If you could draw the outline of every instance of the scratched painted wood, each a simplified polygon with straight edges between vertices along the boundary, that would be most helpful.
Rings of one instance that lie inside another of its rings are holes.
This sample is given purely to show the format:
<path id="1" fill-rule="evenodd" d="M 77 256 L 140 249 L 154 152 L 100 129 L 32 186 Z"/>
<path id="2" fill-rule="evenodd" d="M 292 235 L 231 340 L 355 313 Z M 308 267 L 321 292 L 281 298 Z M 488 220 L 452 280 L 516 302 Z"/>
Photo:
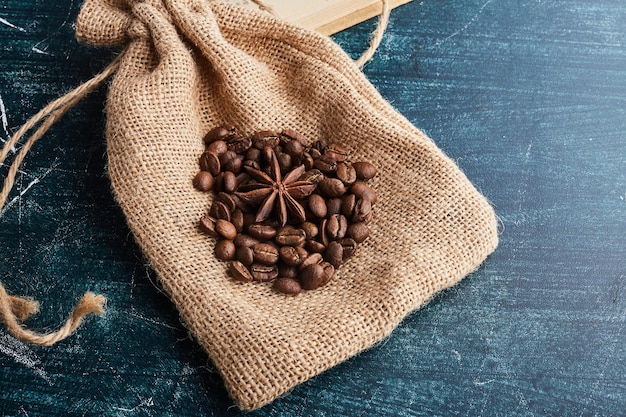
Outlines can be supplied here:
<path id="1" fill-rule="evenodd" d="M 501 246 L 478 271 L 407 318 L 384 343 L 295 388 L 289 395 L 248 416 L 625 416 L 626 411 L 626 3 L 620 0 L 487 0 L 416 1 L 395 10 L 379 52 L 364 70 L 377 88 L 409 119 L 431 136 L 493 203 L 501 219 Z M 77 335 L 51 348 L 27 347 L 0 330 L 0 416 L 239 416 L 207 356 L 189 338 L 169 300 L 158 291 L 154 274 L 146 266 L 109 191 L 103 135 L 105 87 L 76 107 L 30 152 L 7 205 L 0 213 L 0 278 L 12 292 L 30 295 L 42 301 L 42 311 L 28 325 L 47 329 L 63 319 L 81 293 L 89 289 L 106 294 L 110 301 L 106 318 L 89 320 Z M 79 1 L 1 0 L 0 6 L 0 137 L 2 141 L 48 101 L 91 77 L 109 61 L 112 53 L 75 43 L 72 24 L 80 7 Z M 376 22 L 369 21 L 334 37 L 354 57 L 363 49 Z"/>

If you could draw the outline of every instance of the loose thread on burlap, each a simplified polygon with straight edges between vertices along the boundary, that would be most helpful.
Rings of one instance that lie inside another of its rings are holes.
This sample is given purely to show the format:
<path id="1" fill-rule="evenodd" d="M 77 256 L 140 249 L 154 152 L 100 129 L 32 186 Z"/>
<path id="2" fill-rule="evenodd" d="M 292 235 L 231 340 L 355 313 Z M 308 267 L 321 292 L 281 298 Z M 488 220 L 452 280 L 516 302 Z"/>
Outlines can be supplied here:
<path id="1" fill-rule="evenodd" d="M 118 57 L 104 70 L 88 81 L 66 94 L 50 103 L 24 124 L 5 144 L 0 153 L 0 164 L 4 163 L 9 153 L 24 135 L 36 127 L 35 131 L 28 138 L 10 165 L 0 196 L 0 211 L 4 206 L 9 194 L 13 187 L 18 170 L 27 154 L 37 140 L 41 138 L 51 126 L 80 101 L 97 88 L 118 69 L 121 57 Z M 49 346 L 71 335 L 81 323 L 84 317 L 90 314 L 104 314 L 106 300 L 104 296 L 89 292 L 85 293 L 64 324 L 59 330 L 45 334 L 40 334 L 24 328 L 21 323 L 40 309 L 38 303 L 32 299 L 8 295 L 4 286 L 0 281 L 0 316 L 4 322 L 9 333 L 20 340 L 43 346 Z"/>

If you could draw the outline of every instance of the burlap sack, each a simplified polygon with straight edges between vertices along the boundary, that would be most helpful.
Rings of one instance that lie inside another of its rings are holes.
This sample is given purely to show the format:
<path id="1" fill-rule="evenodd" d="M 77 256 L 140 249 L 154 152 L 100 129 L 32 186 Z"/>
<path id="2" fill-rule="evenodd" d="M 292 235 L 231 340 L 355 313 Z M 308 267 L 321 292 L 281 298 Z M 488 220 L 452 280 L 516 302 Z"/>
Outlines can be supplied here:
<path id="1" fill-rule="evenodd" d="M 328 38 L 278 20 L 269 14 L 205 0 L 86 0 L 75 28 L 79 39 L 95 45 L 122 45 L 124 49 L 120 66 L 111 85 L 106 108 L 109 172 L 114 193 L 141 248 L 190 330 L 217 366 L 234 401 L 243 409 L 254 409 L 270 402 L 294 386 L 364 350 L 388 335 L 406 315 L 427 302 L 435 293 L 453 285 L 476 268 L 497 245 L 496 222 L 491 207 L 454 164 L 436 146 L 383 99 L 343 51 Z M 292 297 L 276 294 L 267 283 L 238 283 L 228 277 L 227 264 L 213 258 L 214 240 L 198 230 L 198 219 L 208 211 L 211 197 L 192 188 L 198 157 L 205 149 L 201 138 L 211 127 L 230 122 L 247 134 L 260 129 L 295 128 L 312 141 L 322 138 L 343 144 L 351 150 L 353 160 L 370 160 L 380 170 L 372 185 L 379 195 L 371 225 L 371 235 L 326 287 Z"/>

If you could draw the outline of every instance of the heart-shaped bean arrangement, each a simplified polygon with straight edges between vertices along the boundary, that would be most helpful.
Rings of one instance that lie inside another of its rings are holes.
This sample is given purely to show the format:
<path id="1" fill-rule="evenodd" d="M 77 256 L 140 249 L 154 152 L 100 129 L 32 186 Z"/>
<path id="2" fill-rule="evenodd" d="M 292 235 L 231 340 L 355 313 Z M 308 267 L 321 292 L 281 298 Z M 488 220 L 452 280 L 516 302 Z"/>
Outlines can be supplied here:
<path id="1" fill-rule="evenodd" d="M 273 281 L 273 288 L 282 293 L 295 295 L 303 290 L 312 290 L 326 285 L 344 260 L 354 254 L 358 245 L 369 236 L 368 224 L 377 195 L 366 182 L 376 175 L 377 169 L 367 161 L 350 162 L 348 149 L 338 144 L 329 144 L 322 140 L 309 144 L 305 137 L 295 130 L 259 131 L 250 136 L 241 135 L 234 126 L 219 126 L 208 132 L 204 138 L 206 149 L 199 159 L 200 171 L 192 182 L 196 189 L 207 192 L 213 190 L 216 194 L 208 214 L 200 219 L 200 229 L 217 239 L 215 255 L 218 259 L 231 262 L 229 269 L 233 279 L 246 282 L 257 281 L 262 282 Z"/>

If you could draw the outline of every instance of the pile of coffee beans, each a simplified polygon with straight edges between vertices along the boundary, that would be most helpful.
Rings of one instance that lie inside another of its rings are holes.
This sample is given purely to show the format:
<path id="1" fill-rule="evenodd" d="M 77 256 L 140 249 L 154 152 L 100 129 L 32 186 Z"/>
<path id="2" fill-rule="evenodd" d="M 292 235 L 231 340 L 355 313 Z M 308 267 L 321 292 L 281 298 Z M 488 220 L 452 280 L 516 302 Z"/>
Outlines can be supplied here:
<path id="1" fill-rule="evenodd" d="M 217 239 L 215 255 L 218 259 L 231 262 L 229 269 L 233 278 L 240 281 L 273 281 L 273 288 L 281 293 L 294 294 L 326 285 L 342 262 L 354 254 L 357 248 L 369 235 L 368 224 L 377 195 L 367 182 L 377 174 L 377 169 L 367 161 L 349 162 L 349 151 L 346 147 L 320 140 L 310 144 L 297 130 L 285 129 L 280 132 L 270 131 L 259 131 L 250 136 L 241 135 L 234 126 L 219 126 L 208 132 L 204 138 L 206 149 L 199 159 L 200 171 L 193 180 L 194 188 L 203 191 L 214 191 L 215 197 L 207 215 L 200 220 L 201 230 Z"/>

